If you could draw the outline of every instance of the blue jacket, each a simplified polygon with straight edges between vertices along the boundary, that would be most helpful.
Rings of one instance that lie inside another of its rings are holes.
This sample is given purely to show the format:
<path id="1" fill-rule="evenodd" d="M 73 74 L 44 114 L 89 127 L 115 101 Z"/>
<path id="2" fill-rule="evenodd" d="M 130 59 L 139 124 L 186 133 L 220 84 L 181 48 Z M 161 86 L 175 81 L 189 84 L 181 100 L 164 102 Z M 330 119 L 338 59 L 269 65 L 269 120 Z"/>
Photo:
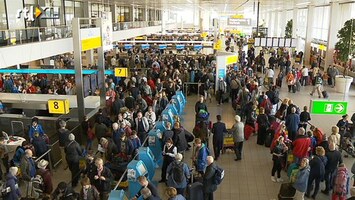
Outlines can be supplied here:
<path id="1" fill-rule="evenodd" d="M 289 114 L 286 118 L 286 126 L 288 131 L 290 131 L 297 132 L 297 131 L 299 127 L 300 122 L 300 118 L 299 115 L 294 113 L 295 114 Z"/>
<path id="2" fill-rule="evenodd" d="M 38 123 L 36 127 L 31 126 L 29 130 L 29 137 L 31 141 L 32 141 L 32 140 L 34 137 L 35 132 L 38 132 L 40 136 L 43 136 L 45 134 L 43 129 L 41 125 L 39 124 Z"/>
<path id="3" fill-rule="evenodd" d="M 180 188 L 186 188 L 188 183 L 188 178 L 189 180 L 191 173 L 190 175 L 190 170 L 186 163 L 183 163 L 183 168 L 184 174 L 183 181 L 180 183 L 178 183 L 174 180 L 173 175 L 172 168 L 173 170 L 173 165 L 176 164 L 177 161 L 173 161 L 175 162 L 170 163 L 167 169 L 168 179 L 167 184 L 169 187 Z"/>
<path id="4" fill-rule="evenodd" d="M 293 187 L 297 190 L 301 192 L 306 192 L 310 170 L 309 166 L 305 167 L 307 168 L 301 169 L 300 169 L 297 175 L 297 177 L 296 181 L 293 185 Z"/>
<path id="5" fill-rule="evenodd" d="M 200 149 L 198 151 L 196 167 L 197 167 L 197 171 L 202 171 L 203 173 L 206 169 L 207 165 L 207 156 L 209 155 L 209 151 L 207 147 L 206 147 L 204 143 L 202 143 L 202 145 Z"/>
<path id="6" fill-rule="evenodd" d="M 12 160 L 15 165 L 16 166 L 20 166 L 21 160 L 23 156 L 25 153 L 25 149 L 21 146 L 19 147 L 18 147 L 15 153 L 15 155 L 14 155 Z"/>
<path id="7" fill-rule="evenodd" d="M 9 173 L 8 173 L 6 177 L 6 187 L 10 187 L 11 188 L 11 192 L 10 192 L 3 197 L 4 199 L 5 200 L 16 200 L 20 199 L 20 192 L 18 184 L 18 179 L 14 176 Z"/>

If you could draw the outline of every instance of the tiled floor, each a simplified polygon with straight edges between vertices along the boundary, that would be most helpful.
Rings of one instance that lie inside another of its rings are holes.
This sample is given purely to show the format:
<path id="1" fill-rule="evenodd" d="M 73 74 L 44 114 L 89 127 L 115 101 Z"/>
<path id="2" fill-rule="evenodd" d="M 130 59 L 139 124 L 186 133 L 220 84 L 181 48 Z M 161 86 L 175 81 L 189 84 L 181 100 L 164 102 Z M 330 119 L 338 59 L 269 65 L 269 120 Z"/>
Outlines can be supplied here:
<path id="1" fill-rule="evenodd" d="M 273 183 L 270 179 L 272 164 L 271 156 L 268 148 L 256 144 L 256 137 L 254 136 L 249 140 L 244 143 L 243 161 L 234 162 L 234 153 L 228 152 L 222 156 L 217 162 L 221 167 L 225 169 L 226 175 L 224 180 L 215 193 L 215 200 L 268 200 L 277 199 L 280 183 Z M 227 124 L 227 128 L 232 127 L 234 116 L 234 112 L 230 104 L 225 104 L 218 107 L 215 102 L 211 103 L 207 102 L 208 108 L 211 114 L 211 118 L 215 123 L 215 117 L 218 113 L 222 115 L 222 120 Z M 302 87 L 301 91 L 295 94 L 287 92 L 287 87 L 281 88 L 280 98 L 289 97 L 301 108 L 305 105 L 309 105 L 311 98 L 310 93 L 312 86 Z M 183 126 L 188 130 L 192 131 L 194 124 L 194 106 L 198 96 L 189 96 L 183 117 Z M 351 115 L 355 112 L 355 91 L 353 87 L 351 93 L 344 97 L 344 95 L 336 93 L 334 89 L 327 87 L 325 88 L 329 93 L 331 100 L 344 100 L 349 102 L 348 114 Z M 321 128 L 328 134 L 330 133 L 330 127 L 340 119 L 340 116 L 324 116 L 318 115 L 312 117 L 312 123 Z M 53 175 L 53 180 L 55 185 L 63 180 L 69 181 L 70 175 L 68 170 L 64 171 L 60 165 Z M 351 168 L 354 158 L 344 158 L 346 165 Z M 185 158 L 185 162 L 190 163 L 191 152 L 187 152 Z M 162 195 L 165 188 L 164 184 L 159 184 L 158 187 Z M 160 178 L 160 170 L 158 170 L 154 179 L 158 181 Z M 319 194 L 317 199 L 331 199 L 321 194 Z M 286 175 L 283 171 L 282 176 L 287 181 Z M 323 183 L 320 188 L 324 188 Z"/>

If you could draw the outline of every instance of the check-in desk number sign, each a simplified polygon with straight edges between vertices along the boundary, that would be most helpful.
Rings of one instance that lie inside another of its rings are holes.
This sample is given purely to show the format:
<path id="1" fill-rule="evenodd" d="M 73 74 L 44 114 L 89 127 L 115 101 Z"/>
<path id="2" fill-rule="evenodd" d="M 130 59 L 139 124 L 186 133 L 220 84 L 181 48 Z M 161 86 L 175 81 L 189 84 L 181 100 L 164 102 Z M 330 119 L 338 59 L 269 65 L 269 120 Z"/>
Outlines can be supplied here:
<path id="1" fill-rule="evenodd" d="M 48 107 L 49 113 L 54 114 L 68 114 L 69 112 L 69 100 L 61 99 L 51 99 L 53 100 L 48 100 Z"/>

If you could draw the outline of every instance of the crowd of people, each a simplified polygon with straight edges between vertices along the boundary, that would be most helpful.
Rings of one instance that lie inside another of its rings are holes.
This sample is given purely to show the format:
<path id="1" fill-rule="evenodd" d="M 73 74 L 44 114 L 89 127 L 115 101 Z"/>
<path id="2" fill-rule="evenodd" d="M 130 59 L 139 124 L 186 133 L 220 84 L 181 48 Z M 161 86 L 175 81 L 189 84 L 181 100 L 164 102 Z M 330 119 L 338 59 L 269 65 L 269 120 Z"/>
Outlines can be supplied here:
<path id="1" fill-rule="evenodd" d="M 33 118 L 26 141 L 17 149 L 13 158 L 9 161 L 4 150 L 2 161 L 6 167 L 6 186 L 12 189 L 5 195 L 5 199 L 14 200 L 27 196 L 32 196 L 33 190 L 29 192 L 28 188 L 34 188 L 35 198 L 70 199 L 107 199 L 111 190 L 111 183 L 122 175 L 130 161 L 136 157 L 138 147 L 145 145 L 149 131 L 154 127 L 162 112 L 179 89 L 189 93 L 194 92 L 201 96 L 195 107 L 195 126 L 191 132 L 183 127 L 178 117 L 174 124 L 166 123 L 166 130 L 162 135 L 163 166 L 160 183 L 167 185 L 166 194 L 170 200 L 181 200 L 196 193 L 189 191 L 189 185 L 200 184 L 202 193 L 201 197 L 207 200 L 213 200 L 213 194 L 221 180 L 221 169 L 216 162 L 220 158 L 225 135 L 232 134 L 234 144 L 235 161 L 240 162 L 243 158 L 243 145 L 253 134 L 257 134 L 257 144 L 269 147 L 272 157 L 271 182 L 284 182 L 281 176 L 282 169 L 289 170 L 290 186 L 296 190 L 295 199 L 302 199 L 306 196 L 315 199 L 319 190 L 321 181 L 325 180 L 325 189 L 321 192 L 328 194 L 332 191 L 333 198 L 345 199 L 349 189 L 349 172 L 343 162 L 340 151 L 342 140 L 348 137 L 350 126 L 347 114 L 334 126 L 329 134 L 312 125 L 308 128 L 311 116 L 306 105 L 302 111 L 289 97 L 280 101 L 279 89 L 285 81 L 289 92 L 295 92 L 305 85 L 315 85 L 311 95 L 317 91 L 319 97 L 323 96 L 321 87 L 326 80 L 330 86 L 335 86 L 334 78 L 338 73 L 335 67 L 329 67 L 326 73 L 322 74 L 317 66 L 299 68 L 304 53 L 298 53 L 295 57 L 300 58 L 298 64 L 291 66 L 291 54 L 282 48 L 272 52 L 266 65 L 263 51 L 256 57 L 254 47 L 245 52 L 239 52 L 241 58 L 238 64 L 229 66 L 225 77 L 216 77 L 216 63 L 213 56 L 200 55 L 196 56 L 178 55 L 150 49 L 142 52 L 136 48 L 128 52 L 128 59 L 121 57 L 119 53 L 111 52 L 105 54 L 106 66 L 118 66 L 134 69 L 129 78 L 118 78 L 107 76 L 105 80 L 106 104 L 90 121 L 86 116 L 81 125 L 85 140 L 79 144 L 74 136 L 66 127 L 66 122 L 62 120 L 58 122 L 59 145 L 64 169 L 70 168 L 71 176 L 70 184 L 61 181 L 54 190 L 46 156 L 36 162 L 32 156 L 40 157 L 46 153 L 49 140 L 37 118 Z M 4 92 L 17 92 L 51 94 L 75 94 L 75 81 L 69 76 L 48 80 L 45 75 L 25 76 L 6 75 L 0 78 L 0 89 Z M 215 94 L 217 105 L 230 102 L 236 113 L 234 119 L 235 123 L 229 128 L 222 120 L 223 116 L 217 114 L 215 123 L 211 122 L 206 101 L 211 100 Z M 137 179 L 143 189 L 138 193 L 145 199 L 162 199 L 161 195 L 154 184 L 143 175 Z M 59 58 L 56 64 L 61 68 L 71 65 L 70 57 Z M 192 166 L 184 160 L 185 151 L 192 150 Z M 26 190 L 20 192 L 18 185 L 20 178 L 24 183 Z M 198 83 L 184 88 L 183 84 L 188 82 Z M 80 183 L 82 187 L 78 193 L 73 189 Z M 148 68 L 144 74 L 137 69 Z M 276 67 L 280 69 L 278 75 L 274 75 Z M 265 92 L 260 85 L 267 86 Z M 265 75 L 263 82 L 260 73 Z M 95 152 L 97 143 L 99 153 Z M 37 190 L 38 181 L 41 191 Z M 355 115 L 351 119 L 354 125 Z M 210 143 L 210 133 L 213 139 Z M 2 138 L 0 144 L 5 144 Z M 18 177 L 18 168 L 21 172 Z"/>

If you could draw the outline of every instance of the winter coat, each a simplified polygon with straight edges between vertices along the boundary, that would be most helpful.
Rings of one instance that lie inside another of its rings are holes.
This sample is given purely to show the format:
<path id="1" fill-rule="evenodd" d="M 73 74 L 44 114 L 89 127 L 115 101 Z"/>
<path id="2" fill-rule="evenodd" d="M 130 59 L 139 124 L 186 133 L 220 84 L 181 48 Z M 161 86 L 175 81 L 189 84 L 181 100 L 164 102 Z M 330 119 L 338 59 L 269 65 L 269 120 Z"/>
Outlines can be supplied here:
<path id="1" fill-rule="evenodd" d="M 178 128 L 180 129 L 173 129 L 174 133 L 173 140 L 174 145 L 177 147 L 178 152 L 182 152 L 186 150 L 188 147 L 188 146 L 185 134 L 185 130 L 182 128 Z"/>
<path id="2" fill-rule="evenodd" d="M 43 187 L 43 192 L 47 194 L 51 194 L 53 191 L 53 187 L 52 178 L 49 170 L 45 169 L 38 169 L 37 174 L 41 176 L 43 178 L 44 188 Z"/>
<path id="3" fill-rule="evenodd" d="M 14 176 L 9 173 L 8 173 L 6 177 L 6 187 L 10 187 L 11 189 L 11 191 L 3 197 L 4 199 L 5 200 L 16 200 L 20 199 L 20 192 L 18 184 L 18 180 L 16 176 Z"/>
<path id="4" fill-rule="evenodd" d="M 204 176 L 203 174 L 203 192 L 206 193 L 210 193 L 214 192 L 217 188 L 217 186 L 214 182 L 214 178 L 216 171 L 216 165 L 214 162 L 207 166 Z"/>
<path id="5" fill-rule="evenodd" d="M 184 174 L 183 179 L 181 183 L 177 183 L 174 179 L 173 170 L 173 166 L 179 161 L 175 161 L 171 163 L 170 163 L 167 169 L 168 179 L 167 184 L 169 187 L 180 188 L 186 188 L 188 183 L 188 178 L 189 180 L 191 173 L 190 175 L 190 170 L 187 164 L 186 163 L 182 163 L 183 167 L 183 170 Z M 180 162 L 179 163 L 180 165 Z"/>
<path id="6" fill-rule="evenodd" d="M 72 141 L 68 143 L 65 148 L 66 158 L 67 162 L 70 163 L 75 162 L 79 163 L 79 161 L 82 155 L 82 150 L 79 144 L 75 141 Z"/>
<path id="7" fill-rule="evenodd" d="M 209 153 L 207 148 L 204 143 L 202 143 L 200 148 L 197 150 L 196 148 L 197 153 L 196 164 L 197 168 L 196 170 L 200 172 L 204 172 L 206 168 L 207 164 L 207 157 Z"/>
<path id="8" fill-rule="evenodd" d="M 146 117 L 142 117 L 143 127 L 144 127 L 144 131 L 147 132 L 149 131 L 149 123 Z M 135 120 L 136 128 L 137 133 L 138 131 L 138 118 L 136 118 Z"/>
<path id="9" fill-rule="evenodd" d="M 306 192 L 308 181 L 309 176 L 310 172 L 310 168 L 308 166 L 304 168 L 299 170 L 295 183 L 294 182 L 293 186 L 297 191 L 302 192 Z"/>
<path id="10" fill-rule="evenodd" d="M 94 180 L 93 184 L 97 189 L 98 191 L 103 192 L 110 192 L 111 190 L 111 183 L 113 179 L 113 176 L 111 172 L 107 167 L 103 167 L 103 171 L 101 172 L 101 176 L 105 177 L 105 180 L 101 180 L 101 179 Z M 99 174 L 97 170 L 94 172 L 94 176 Z"/>
<path id="11" fill-rule="evenodd" d="M 239 142 L 243 142 L 244 140 L 244 124 L 242 122 L 238 122 L 234 124 L 230 132 L 232 133 L 233 137 L 233 139 L 234 143 Z"/>
<path id="12" fill-rule="evenodd" d="M 308 137 L 304 135 L 299 135 L 295 140 L 293 143 L 293 155 L 298 158 L 303 158 L 308 156 L 308 148 L 311 147 L 311 139 Z"/>
<path id="13" fill-rule="evenodd" d="M 314 177 L 320 177 L 322 181 L 324 179 L 325 171 L 325 167 L 327 163 L 327 157 L 323 156 L 317 156 L 317 155 L 313 157 L 313 159 L 309 162 L 310 168 L 310 174 Z"/>

